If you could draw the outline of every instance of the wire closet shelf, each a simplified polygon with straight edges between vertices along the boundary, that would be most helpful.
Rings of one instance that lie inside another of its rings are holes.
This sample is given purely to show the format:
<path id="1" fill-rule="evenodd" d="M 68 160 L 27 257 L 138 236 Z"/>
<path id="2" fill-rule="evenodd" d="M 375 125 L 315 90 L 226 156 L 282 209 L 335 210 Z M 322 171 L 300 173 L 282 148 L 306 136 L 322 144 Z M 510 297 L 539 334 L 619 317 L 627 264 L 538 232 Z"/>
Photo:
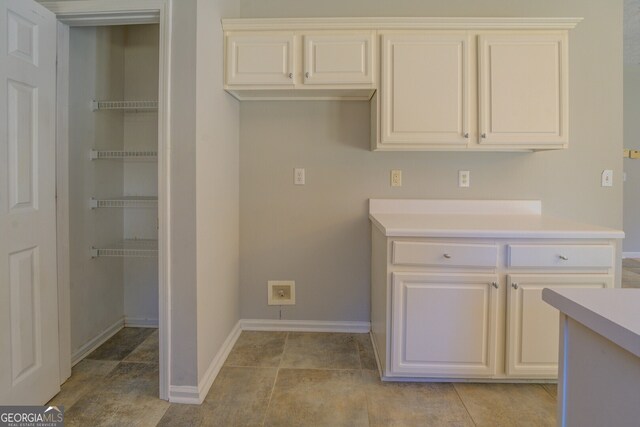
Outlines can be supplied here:
<path id="1" fill-rule="evenodd" d="M 91 247 L 91 258 L 108 257 L 125 257 L 148 258 L 157 258 L 158 254 L 158 241 L 149 239 L 126 239 L 122 241 L 100 247 Z"/>
<path id="2" fill-rule="evenodd" d="M 135 111 L 158 111 L 158 101 L 120 101 L 98 100 L 92 100 L 92 111 L 105 110 L 112 110 Z"/>

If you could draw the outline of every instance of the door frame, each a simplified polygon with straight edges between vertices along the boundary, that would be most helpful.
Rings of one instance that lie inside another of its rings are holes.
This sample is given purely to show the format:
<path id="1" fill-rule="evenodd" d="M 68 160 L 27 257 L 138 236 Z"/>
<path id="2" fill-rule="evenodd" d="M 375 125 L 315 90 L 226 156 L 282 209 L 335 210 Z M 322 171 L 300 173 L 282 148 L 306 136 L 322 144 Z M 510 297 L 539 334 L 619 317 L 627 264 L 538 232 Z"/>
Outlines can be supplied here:
<path id="1" fill-rule="evenodd" d="M 83 1 L 45 1 L 40 3 L 56 14 L 58 22 L 57 70 L 56 193 L 57 203 L 58 293 L 60 348 L 60 380 L 68 378 L 71 372 L 69 246 L 68 177 L 68 144 L 69 26 L 93 26 L 159 23 L 158 161 L 158 215 L 159 323 L 159 370 L 160 398 L 168 401 L 168 395 L 171 363 L 171 314 L 170 309 L 171 283 L 170 258 L 171 260 L 170 165 L 171 144 L 170 135 L 170 117 L 171 27 L 171 14 L 172 0 L 87 0 Z"/>

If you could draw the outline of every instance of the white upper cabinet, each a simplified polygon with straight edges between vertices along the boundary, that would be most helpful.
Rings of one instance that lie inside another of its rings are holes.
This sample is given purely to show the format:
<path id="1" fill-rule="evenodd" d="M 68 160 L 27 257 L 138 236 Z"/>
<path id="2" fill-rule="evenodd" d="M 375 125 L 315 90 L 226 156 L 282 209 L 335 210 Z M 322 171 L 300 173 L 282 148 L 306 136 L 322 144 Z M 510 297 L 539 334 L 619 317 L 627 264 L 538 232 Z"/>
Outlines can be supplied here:
<path id="1" fill-rule="evenodd" d="M 375 31 L 329 31 L 307 32 L 257 31 L 225 32 L 225 41 L 226 56 L 225 89 L 240 100 L 255 99 L 344 99 L 369 100 L 375 89 L 376 74 L 374 56 Z"/>
<path id="2" fill-rule="evenodd" d="M 285 34 L 279 33 L 256 33 L 252 34 L 231 35 L 227 37 L 226 48 L 226 85 L 276 85 L 293 86 L 294 59 L 294 33 Z"/>
<path id="3" fill-rule="evenodd" d="M 466 33 L 443 34 L 439 33 L 425 33 L 418 35 L 382 35 L 381 108 L 381 144 L 397 145 L 404 146 L 430 144 L 443 145 L 466 145 L 468 138 L 469 98 L 468 93 L 468 37 Z"/>
<path id="4" fill-rule="evenodd" d="M 374 36 L 372 31 L 358 34 L 307 34 L 303 36 L 304 42 L 304 85 L 353 84 L 374 84 L 373 61 L 373 52 Z"/>
<path id="5" fill-rule="evenodd" d="M 560 149 L 567 148 L 569 141 L 568 32 L 580 22 L 579 18 L 307 18 L 223 19 L 225 43 L 225 90 L 240 100 L 371 100 L 371 149 L 377 151 L 519 151 Z"/>
<path id="6" fill-rule="evenodd" d="M 480 144 L 496 144 L 529 147 L 560 146 L 568 144 L 568 53 L 566 32 L 552 34 L 544 33 L 524 32 L 518 33 L 479 35 L 478 51 L 479 120 Z"/>

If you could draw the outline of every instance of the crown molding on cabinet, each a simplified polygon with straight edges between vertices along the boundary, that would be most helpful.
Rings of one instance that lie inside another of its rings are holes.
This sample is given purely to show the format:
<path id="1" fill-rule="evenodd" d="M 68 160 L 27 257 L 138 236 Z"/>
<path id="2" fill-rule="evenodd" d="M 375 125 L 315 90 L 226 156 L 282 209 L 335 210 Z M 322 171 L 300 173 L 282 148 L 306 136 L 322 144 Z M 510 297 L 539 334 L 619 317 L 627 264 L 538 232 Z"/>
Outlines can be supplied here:
<path id="1" fill-rule="evenodd" d="M 290 31 L 319 29 L 328 30 L 410 30 L 426 29 L 461 30 L 472 28 L 476 30 L 507 30 L 511 29 L 526 30 L 571 30 L 584 18 L 566 17 L 489 18 L 479 17 L 374 17 L 341 17 L 339 18 L 256 18 L 222 19 L 223 31 L 276 30 L 286 30 Z"/>

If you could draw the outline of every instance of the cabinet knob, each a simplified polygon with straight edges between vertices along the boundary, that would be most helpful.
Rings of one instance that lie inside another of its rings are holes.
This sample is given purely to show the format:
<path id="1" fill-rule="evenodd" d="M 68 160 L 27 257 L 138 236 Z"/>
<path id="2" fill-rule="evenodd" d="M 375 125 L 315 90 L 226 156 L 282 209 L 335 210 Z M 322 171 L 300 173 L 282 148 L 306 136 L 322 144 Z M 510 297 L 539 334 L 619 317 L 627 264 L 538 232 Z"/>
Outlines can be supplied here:
<path id="1" fill-rule="evenodd" d="M 451 255 L 446 253 L 442 256 L 444 256 L 444 258 L 449 259 L 451 258 Z"/>
<path id="2" fill-rule="evenodd" d="M 564 261 L 568 260 L 568 257 L 563 255 L 559 255 L 559 258 L 562 260 L 566 260 Z"/>
<path id="3" fill-rule="evenodd" d="M 519 287 L 517 283 L 512 283 L 511 285 L 513 289 L 518 289 L 518 287 Z"/>
<path id="4" fill-rule="evenodd" d="M 306 72 L 305 75 L 306 78 L 309 78 L 310 76 L 309 72 Z"/>
<path id="5" fill-rule="evenodd" d="M 469 133 L 465 133 L 464 136 L 464 138 L 468 139 L 469 137 Z"/>
<path id="6" fill-rule="evenodd" d="M 497 289 L 499 288 L 499 286 L 497 282 L 492 282 L 492 286 Z"/>
<path id="7" fill-rule="evenodd" d="M 481 136 L 481 138 L 485 139 L 486 137 L 486 133 L 482 133 Z"/>
<path id="8" fill-rule="evenodd" d="M 293 73 L 289 73 L 288 76 L 288 78 L 292 79 L 293 77 Z"/>

